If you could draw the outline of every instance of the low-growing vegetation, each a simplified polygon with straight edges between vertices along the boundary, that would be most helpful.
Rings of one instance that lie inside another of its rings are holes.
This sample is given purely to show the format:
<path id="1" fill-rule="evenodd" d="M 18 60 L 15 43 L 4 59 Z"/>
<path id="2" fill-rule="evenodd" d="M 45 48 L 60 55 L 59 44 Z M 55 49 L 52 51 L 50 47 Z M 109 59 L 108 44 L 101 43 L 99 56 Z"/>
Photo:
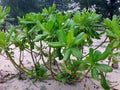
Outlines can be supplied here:
<path id="1" fill-rule="evenodd" d="M 72 84 L 77 81 L 80 82 L 90 73 L 92 78 L 96 80 L 101 82 L 101 86 L 106 90 L 110 90 L 110 87 L 106 79 L 106 73 L 112 72 L 112 68 L 109 64 L 112 60 L 113 63 L 117 63 L 117 60 L 116 55 L 119 55 L 119 52 L 114 52 L 114 50 L 117 50 L 120 46 L 120 30 L 119 32 L 120 27 L 120 23 L 119 19 L 115 16 L 113 16 L 112 20 L 106 18 L 105 17 L 103 21 L 101 21 L 101 15 L 97 14 L 94 10 L 88 9 L 90 10 L 84 10 L 81 12 L 77 11 L 73 13 L 68 12 L 64 13 L 61 12 L 57 10 L 55 5 L 52 5 L 54 6 L 48 8 L 44 8 L 41 13 L 29 13 L 22 17 L 18 17 L 19 22 L 17 26 L 13 26 L 7 27 L 7 32 L 0 32 L 0 49 L 1 53 L 5 52 L 7 56 L 10 60 L 17 70 L 23 73 L 30 78 L 36 78 L 41 80 L 46 79 L 52 78 L 61 82 L 65 83 Z M 30 68 L 24 66 L 21 53 L 23 52 L 26 51 L 30 53 L 32 61 L 33 61 L 34 67 Z M 9 8 L 3 9 L 0 6 L 0 24 L 2 25 L 5 21 L 6 20 L 10 10 Z M 105 40 L 99 44 L 96 48 L 91 48 L 90 46 L 94 45 L 93 40 L 94 39 L 100 40 L 103 34 L 107 35 L 106 36 Z M 19 49 L 19 65 L 16 61 L 13 54 L 14 50 L 14 49 L 10 47 L 13 45 Z M 104 44 L 106 40 L 110 40 L 104 51 L 102 53 L 98 48 L 100 47 Z M 84 47 L 88 47 L 90 51 L 86 54 L 82 53 L 84 52 Z M 105 64 L 101 63 L 101 61 L 105 61 L 107 59 L 109 60 L 108 64 Z M 58 69 L 54 69 L 55 66 Z M 100 30 L 102 31 L 97 31 Z"/>

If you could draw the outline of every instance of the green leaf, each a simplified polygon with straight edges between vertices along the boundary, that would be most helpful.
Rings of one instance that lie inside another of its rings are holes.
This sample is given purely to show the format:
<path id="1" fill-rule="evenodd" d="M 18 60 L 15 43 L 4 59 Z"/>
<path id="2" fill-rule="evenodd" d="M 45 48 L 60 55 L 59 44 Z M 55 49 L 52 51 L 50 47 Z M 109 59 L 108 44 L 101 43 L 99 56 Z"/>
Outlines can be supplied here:
<path id="1" fill-rule="evenodd" d="M 64 56 L 63 60 L 65 60 L 65 61 L 69 59 L 70 59 L 71 51 L 71 49 L 69 47 L 67 50 L 66 48 L 64 52 Z"/>
<path id="2" fill-rule="evenodd" d="M 90 65 L 89 65 L 84 61 L 82 60 L 80 61 L 79 70 L 84 71 L 82 70 L 87 70 L 88 69 Z"/>
<path id="3" fill-rule="evenodd" d="M 51 47 L 56 48 L 65 47 L 63 46 L 65 45 L 60 42 L 50 42 L 47 44 Z"/>
<path id="4" fill-rule="evenodd" d="M 48 20 L 47 25 L 47 27 L 46 27 L 49 32 L 53 29 L 55 21 L 54 18 L 55 20 L 54 16 L 51 16 L 50 20 Z"/>
<path id="5" fill-rule="evenodd" d="M 105 73 L 109 72 L 112 72 L 113 71 L 112 67 L 109 66 L 105 64 L 97 64 L 95 65 L 97 69 L 98 68 L 101 72 L 107 72 Z"/>
<path id="6" fill-rule="evenodd" d="M 98 80 L 99 79 L 98 76 L 99 75 L 98 71 L 94 66 L 91 70 L 91 75 L 93 79 Z"/>
<path id="7" fill-rule="evenodd" d="M 74 36 L 74 32 L 73 31 L 69 31 L 67 37 L 67 45 L 70 46 L 73 44 Z"/>
<path id="8" fill-rule="evenodd" d="M 109 28 L 111 28 L 111 20 L 109 18 L 105 18 L 107 19 L 104 19 L 104 24 Z"/>
<path id="9" fill-rule="evenodd" d="M 105 60 L 110 54 L 112 51 L 112 49 L 109 45 L 106 49 L 98 58 L 99 62 L 101 60 Z"/>
<path id="10" fill-rule="evenodd" d="M 101 77 L 101 86 L 106 90 L 110 90 L 110 87 L 109 86 L 103 73 L 102 72 L 100 73 Z"/>
<path id="11" fill-rule="evenodd" d="M 80 17 L 81 15 L 79 11 L 76 11 L 75 15 L 74 16 L 74 21 L 78 23 L 79 23 Z"/>
<path id="12" fill-rule="evenodd" d="M 4 32 L 0 32 L 0 47 L 3 48 L 6 46 L 6 34 Z"/>
<path id="13" fill-rule="evenodd" d="M 43 39 L 48 35 L 46 34 L 40 34 L 42 35 L 37 35 L 33 41 L 36 42 L 38 42 Z"/>
<path id="14" fill-rule="evenodd" d="M 73 64 L 71 67 L 73 68 L 73 70 L 77 68 L 78 66 L 78 70 L 82 70 L 80 71 L 87 70 L 89 67 L 89 65 L 87 64 L 88 63 L 83 60 L 75 60 L 74 59 Z"/>
<path id="15" fill-rule="evenodd" d="M 57 31 L 57 36 L 60 42 L 68 43 L 66 42 L 67 40 L 67 36 L 65 30 L 62 29 L 62 30 Z"/>
<path id="16" fill-rule="evenodd" d="M 82 58 L 82 55 L 83 57 L 81 50 L 80 52 L 79 48 L 71 48 L 72 52 L 72 55 L 78 58 Z"/>
<path id="17" fill-rule="evenodd" d="M 117 37 L 116 34 L 111 31 L 107 29 L 106 31 L 105 29 L 105 31 L 109 37 L 117 38 L 115 37 Z"/>
<path id="18" fill-rule="evenodd" d="M 77 36 L 76 37 L 74 41 L 74 44 L 80 44 L 87 38 L 87 34 L 86 34 L 83 32 L 81 33 Z"/>
<path id="19" fill-rule="evenodd" d="M 99 58 L 97 58 L 101 56 L 101 52 L 97 50 L 94 52 L 93 62 L 95 62 L 99 61 Z"/>
<path id="20" fill-rule="evenodd" d="M 40 21 L 37 21 L 37 25 L 40 30 L 42 30 L 46 31 L 46 29 L 43 24 L 42 25 Z"/>
<path id="21" fill-rule="evenodd" d="M 88 59 L 91 64 L 94 63 L 94 52 L 93 48 L 90 48 L 89 51 L 89 58 Z"/>
<path id="22" fill-rule="evenodd" d="M 35 32 L 36 28 L 36 26 L 33 26 L 29 31 L 28 33 L 32 33 Z"/>
<path id="23" fill-rule="evenodd" d="M 120 45 L 120 41 L 118 40 L 113 40 L 113 48 L 115 48 L 119 46 Z"/>

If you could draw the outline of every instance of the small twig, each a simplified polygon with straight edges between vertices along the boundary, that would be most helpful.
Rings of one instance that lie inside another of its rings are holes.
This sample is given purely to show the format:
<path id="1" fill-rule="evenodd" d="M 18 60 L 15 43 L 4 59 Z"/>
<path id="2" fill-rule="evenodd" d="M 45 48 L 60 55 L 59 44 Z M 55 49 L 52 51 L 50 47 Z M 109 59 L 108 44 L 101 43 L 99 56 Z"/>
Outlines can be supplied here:
<path id="1" fill-rule="evenodd" d="M 107 36 L 101 44 L 100 44 L 95 48 L 93 49 L 96 50 L 97 49 L 105 43 L 107 39 Z M 88 53 L 81 58 L 83 58 L 89 55 L 89 53 Z"/>
<path id="2" fill-rule="evenodd" d="M 113 88 L 119 85 L 120 84 L 117 84 L 110 87 L 110 88 L 114 90 L 119 90 L 117 89 Z"/>
<path id="3" fill-rule="evenodd" d="M 83 79 L 87 76 L 90 71 L 92 67 L 92 65 L 88 70 L 80 80 L 78 80 L 79 82 L 83 81 Z"/>

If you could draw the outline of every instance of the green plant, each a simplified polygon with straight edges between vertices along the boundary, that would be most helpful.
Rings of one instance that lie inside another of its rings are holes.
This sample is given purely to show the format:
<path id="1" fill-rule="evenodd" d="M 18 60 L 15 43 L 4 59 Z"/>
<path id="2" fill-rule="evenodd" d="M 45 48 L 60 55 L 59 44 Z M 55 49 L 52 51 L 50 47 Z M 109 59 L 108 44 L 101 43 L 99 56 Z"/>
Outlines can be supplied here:
<path id="1" fill-rule="evenodd" d="M 107 72 L 112 72 L 112 67 L 110 67 L 109 63 L 107 64 L 102 64 L 101 61 L 105 61 L 107 58 L 111 58 L 115 60 L 114 56 L 119 54 L 115 53 L 114 54 L 114 49 L 119 48 L 119 42 L 115 42 L 120 40 L 119 39 L 119 20 L 115 17 L 113 17 L 113 20 L 105 19 L 104 21 L 104 25 L 100 20 L 101 16 L 95 13 L 95 11 L 89 10 L 84 10 L 81 12 L 78 11 L 73 14 L 73 18 L 71 15 L 72 14 L 68 12 L 64 14 L 63 13 L 56 10 L 56 6 L 54 5 L 48 9 L 44 8 L 42 13 L 29 13 L 22 17 L 23 18 L 18 17 L 19 22 L 18 26 L 14 27 L 16 26 L 10 28 L 9 32 L 10 33 L 0 32 L 0 46 L 1 50 L 5 51 L 6 55 L 10 58 L 10 60 L 17 69 L 22 72 L 29 76 L 30 78 L 34 77 L 35 78 L 43 79 L 48 77 L 49 78 L 51 77 L 57 80 L 62 82 L 71 84 L 77 81 L 81 82 L 88 74 L 89 73 L 91 73 L 92 78 L 96 80 L 101 82 L 102 87 L 106 90 L 110 90 L 110 88 L 105 77 Z M 25 51 L 29 52 L 30 55 L 33 62 L 33 67 L 30 71 L 26 66 L 25 68 L 22 62 L 22 52 L 26 52 Z M 18 48 L 20 52 L 19 56 L 19 60 L 20 64 L 16 63 L 13 56 L 10 52 L 15 50 L 10 48 L 11 44 Z M 95 48 L 88 47 L 94 44 L 92 39 L 100 40 L 101 36 L 101 34 L 106 34 L 107 38 L 96 47 Z M 109 44 L 106 46 L 104 51 L 102 53 L 98 48 L 100 47 L 104 44 L 108 37 L 109 39 Z M 89 52 L 85 55 L 83 54 L 84 52 L 84 46 L 89 48 Z M 98 29 L 102 28 L 107 30 L 99 32 L 96 30 Z M 17 32 L 17 30 L 20 30 L 20 33 Z M 44 50 L 48 50 L 47 52 Z M 42 62 L 43 64 L 39 63 Z M 35 58 L 38 57 L 40 58 Z M 56 68 L 58 69 L 53 69 Z M 50 73 L 50 77 L 49 76 Z"/>

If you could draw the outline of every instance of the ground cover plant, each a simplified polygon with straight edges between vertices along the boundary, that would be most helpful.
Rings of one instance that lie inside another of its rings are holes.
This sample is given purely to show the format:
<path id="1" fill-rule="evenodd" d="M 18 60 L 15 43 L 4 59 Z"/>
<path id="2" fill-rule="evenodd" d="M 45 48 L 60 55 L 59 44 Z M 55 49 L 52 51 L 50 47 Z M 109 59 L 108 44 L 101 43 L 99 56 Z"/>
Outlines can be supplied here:
<path id="1" fill-rule="evenodd" d="M 90 73 L 92 78 L 96 80 L 101 82 L 101 86 L 106 90 L 110 90 L 110 85 L 109 87 L 108 82 L 106 79 L 106 73 L 112 72 L 112 67 L 110 66 L 110 62 L 117 63 L 117 60 L 116 55 L 120 55 L 117 49 L 119 49 L 120 43 L 120 26 L 119 24 L 120 22 L 118 17 L 114 16 L 112 20 L 105 18 L 104 21 L 101 21 L 101 15 L 95 13 L 95 11 L 90 9 L 88 10 L 84 10 L 81 12 L 77 11 L 73 13 L 68 12 L 64 13 L 61 12 L 57 10 L 55 5 L 52 5 L 54 6 L 48 8 L 44 8 L 42 12 L 36 13 L 29 13 L 22 17 L 18 17 L 19 22 L 17 26 L 10 26 L 7 31 L 9 32 L 0 32 L 0 49 L 1 53 L 5 52 L 7 56 L 10 60 L 11 62 L 20 73 L 23 73 L 30 78 L 35 78 L 40 80 L 52 78 L 61 82 L 65 83 L 72 84 L 77 81 L 82 82 L 85 77 Z M 34 67 L 30 68 L 24 66 L 23 61 L 22 54 L 25 50 L 26 51 L 30 53 L 32 61 L 33 61 L 33 66 Z M 0 22 L 4 21 L 7 17 L 10 10 L 7 7 L 4 11 L 1 6 L 0 9 Z M 90 46 L 94 44 L 93 39 L 101 40 L 101 34 L 105 34 L 106 36 L 105 40 L 99 44 L 96 48 L 91 48 Z M 19 49 L 19 63 L 17 63 L 14 57 L 14 49 L 10 47 L 13 46 L 14 44 L 14 47 Z M 106 46 L 104 51 L 102 53 L 98 48 L 100 47 L 104 44 L 107 39 L 109 40 L 109 44 Z M 83 54 L 84 50 L 84 46 L 89 48 L 89 52 L 87 54 Z M 107 59 L 109 60 L 108 64 L 104 64 L 100 61 L 105 61 Z M 98 33 L 98 29 L 102 29 L 102 31 Z M 114 50 L 116 50 L 117 51 L 115 53 Z M 58 69 L 54 69 L 54 67 L 56 68 Z"/>

